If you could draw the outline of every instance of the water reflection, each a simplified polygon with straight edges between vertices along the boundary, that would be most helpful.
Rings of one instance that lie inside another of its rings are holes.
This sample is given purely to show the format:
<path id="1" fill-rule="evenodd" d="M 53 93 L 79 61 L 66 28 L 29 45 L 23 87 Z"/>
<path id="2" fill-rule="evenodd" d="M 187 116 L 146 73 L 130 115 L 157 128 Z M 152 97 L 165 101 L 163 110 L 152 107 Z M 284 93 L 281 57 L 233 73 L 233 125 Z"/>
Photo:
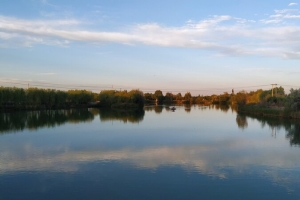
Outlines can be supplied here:
<path id="1" fill-rule="evenodd" d="M 287 134 L 286 137 L 290 140 L 290 144 L 292 145 L 296 145 L 300 146 L 300 124 L 293 124 L 295 125 L 291 125 L 287 130 Z"/>
<path id="2" fill-rule="evenodd" d="M 139 125 L 134 123 L 144 120 L 145 111 L 137 111 L 133 112 L 99 109 L 82 110 L 69 111 L 55 111 L 47 113 L 34 112 L 24 113 L 13 113 L 17 116 L 1 115 L 1 127 L 4 131 L 3 124 L 8 123 L 6 130 L 13 126 L 15 130 L 22 130 L 28 126 L 28 120 L 32 120 L 30 127 L 39 127 L 46 126 L 45 119 L 53 119 L 48 123 L 56 125 L 65 123 L 69 121 L 75 123 L 94 120 L 100 122 L 115 120 L 131 124 L 116 123 L 116 126 L 112 126 L 108 123 L 96 123 L 91 126 L 83 126 L 77 125 L 71 133 L 65 133 L 63 128 L 52 129 L 51 134 L 29 134 L 1 135 L 0 146 L 0 176 L 15 177 L 29 182 L 33 174 L 39 176 L 48 176 L 52 173 L 59 173 L 59 180 L 53 184 L 53 178 L 48 181 L 42 181 L 44 185 L 50 188 L 57 184 L 60 188 L 63 181 L 67 185 L 83 184 L 77 178 L 82 177 L 86 178 L 88 187 L 93 186 L 97 189 L 101 188 L 100 182 L 105 183 L 109 191 L 116 191 L 115 183 L 130 179 L 137 178 L 136 184 L 121 184 L 120 188 L 130 185 L 133 189 L 150 182 L 155 185 L 166 180 L 172 180 L 172 184 L 179 184 L 171 191 L 179 191 L 186 183 L 196 186 L 195 192 L 199 192 L 199 188 L 209 184 L 209 194 L 228 185 L 232 190 L 225 190 L 223 196 L 228 197 L 235 197 L 235 190 L 242 191 L 249 191 L 249 185 L 255 185 L 263 190 L 267 187 L 275 189 L 274 185 L 282 187 L 289 191 L 299 191 L 300 169 L 299 148 L 290 148 L 286 139 L 264 137 L 264 129 L 260 130 L 259 134 L 240 134 L 241 130 L 236 128 L 236 124 L 243 129 L 250 128 L 252 124 L 249 119 L 253 119 L 255 125 L 267 126 L 288 131 L 286 135 L 292 145 L 299 145 L 299 123 L 277 119 L 270 119 L 229 113 L 223 114 L 228 111 L 228 107 L 214 106 L 207 107 L 199 106 L 188 107 L 192 113 L 186 114 L 186 107 L 178 108 L 174 114 L 165 106 L 145 107 L 146 112 L 154 112 L 160 115 L 148 113 L 150 117 Z M 184 175 L 175 181 L 174 177 L 178 177 L 178 173 L 172 173 L 172 169 L 179 167 Z M 122 176 L 114 175 L 121 170 L 130 177 L 127 179 Z M 16 184 L 2 184 L 13 190 Z M 113 168 L 106 163 L 114 163 L 119 168 Z M 259 197 L 260 193 L 252 189 L 254 196 Z M 210 109 L 222 111 L 220 115 Z M 154 189 L 150 187 L 146 192 L 151 193 Z M 55 115 L 60 116 L 61 120 L 55 120 Z M 112 180 L 111 184 L 106 184 L 106 180 Z M 159 175 L 151 172 L 162 171 Z M 142 178 L 141 174 L 150 173 Z M 199 180 L 203 180 L 203 185 L 199 184 Z M 169 197 L 173 200 L 177 195 Z M 19 119 L 23 123 L 17 123 Z M 73 129 L 70 125 L 67 129 Z M 27 178 L 21 175 L 26 174 Z"/>
<path id="3" fill-rule="evenodd" d="M 283 152 L 279 153 L 269 152 L 262 154 L 264 147 L 252 141 L 233 140 L 227 143 L 221 143 L 221 142 L 204 145 L 198 145 L 166 147 L 147 147 L 140 149 L 134 148 L 106 149 L 102 147 L 85 149 L 86 150 L 66 149 L 59 148 L 47 153 L 43 152 L 42 147 L 37 147 L 25 145 L 21 146 L 23 153 L 11 151 L 7 152 L 1 152 L 1 162 L 0 171 L 39 170 L 43 170 L 50 169 L 54 171 L 58 171 L 64 169 L 64 171 L 73 171 L 79 167 L 77 166 L 83 162 L 105 161 L 110 160 L 129 162 L 140 168 L 144 168 L 155 169 L 162 166 L 180 165 L 190 171 L 194 171 L 224 178 L 229 175 L 223 171 L 225 167 L 234 167 L 238 172 L 249 169 L 254 166 L 263 166 L 283 168 L 288 168 L 300 165 L 297 152 L 291 153 Z M 57 163 L 66 163 L 63 165 L 57 165 Z M 240 152 L 237 155 L 236 151 Z M 269 145 L 267 142 L 265 145 Z"/>
<path id="4" fill-rule="evenodd" d="M 151 112 L 153 111 L 157 114 L 163 113 L 162 112 L 164 108 L 167 110 L 168 106 L 159 105 L 155 105 L 153 106 L 145 106 L 144 109 L 146 112 Z"/>
<path id="5" fill-rule="evenodd" d="M 190 113 L 191 111 L 191 105 L 189 105 L 185 104 L 184 107 L 186 113 Z"/>
<path id="6" fill-rule="evenodd" d="M 99 109 L 100 119 L 102 121 L 106 121 L 117 120 L 121 121 L 125 123 L 129 122 L 132 123 L 137 123 L 141 122 L 144 118 L 145 112 L 144 110 L 132 110 L 134 111 L 120 110 L 102 109 L 100 111 Z"/>
<path id="7" fill-rule="evenodd" d="M 154 111 L 157 114 L 161 114 L 164 110 L 168 112 L 175 112 L 176 110 L 176 106 L 177 108 L 182 106 L 181 104 L 179 105 L 175 104 L 171 104 L 169 105 L 161 105 L 149 106 L 145 106 L 144 109 L 146 112 L 150 112 Z M 172 109 L 174 106 L 175 110 Z"/>
<path id="8" fill-rule="evenodd" d="M 247 119 L 245 115 L 237 114 L 236 121 L 237 124 L 239 128 L 244 129 L 248 127 L 248 124 Z"/>
<path id="9" fill-rule="evenodd" d="M 155 106 L 154 109 L 155 113 L 159 114 L 162 113 L 163 107 L 164 106 Z"/>
<path id="10" fill-rule="evenodd" d="M 212 104 L 211 107 L 216 110 L 220 110 L 226 113 L 227 113 L 230 108 L 231 107 L 227 104 Z"/>
<path id="11" fill-rule="evenodd" d="M 46 127 L 51 128 L 49 127 L 54 127 L 63 124 L 68 123 L 91 122 L 94 118 L 94 114 L 90 112 L 86 109 L 73 109 L 71 110 L 56 110 L 38 111 L 22 112 L 4 113 L 0 113 L 0 133 L 11 132 L 21 131 L 27 129 L 33 130 L 39 128 Z"/>
<path id="12" fill-rule="evenodd" d="M 96 116 L 100 115 L 100 121 L 115 120 L 119 120 L 124 122 L 137 123 L 143 120 L 145 114 L 144 110 L 128 111 L 117 110 L 105 109 L 72 109 L 70 110 L 50 110 L 38 111 L 20 112 L 4 113 L 0 113 L 0 133 L 7 133 L 12 132 L 23 131 L 24 129 L 35 130 L 39 128 L 49 128 L 61 125 L 67 123 L 74 123 L 89 122 L 93 121 Z"/>
<path id="13" fill-rule="evenodd" d="M 226 143 L 221 141 L 216 143 L 198 145 L 176 146 L 167 146 L 136 148 L 128 147 L 117 149 L 95 147 L 82 150 L 74 149 L 53 149 L 46 153 L 44 148 L 25 145 L 21 147 L 24 154 L 14 151 L 1 151 L 0 156 L 1 160 L 0 173 L 27 171 L 76 172 L 82 170 L 82 164 L 85 163 L 85 165 L 94 163 L 115 161 L 119 163 L 126 163 L 135 168 L 153 171 L 163 166 L 179 166 L 189 173 L 195 172 L 217 178 L 222 179 L 229 179 L 240 175 L 249 176 L 256 174 L 262 179 L 268 178 L 277 184 L 281 184 L 285 187 L 291 187 L 299 182 L 300 177 L 300 173 L 287 173 L 284 169 L 290 169 L 300 165 L 298 152 L 285 152 L 287 151 L 278 152 L 275 146 L 273 148 L 271 143 L 265 143 L 264 147 L 255 141 L 234 140 Z M 265 150 L 265 146 L 268 146 L 268 151 Z"/>
<path id="14" fill-rule="evenodd" d="M 242 114 L 238 114 L 237 113 L 236 122 L 239 128 L 244 129 L 248 127 L 247 117 L 253 120 L 258 120 L 256 121 L 260 122 L 262 128 L 266 126 L 270 127 L 272 133 L 271 133 L 273 137 L 276 137 L 276 132 L 281 129 L 284 129 L 286 132 L 286 138 L 289 139 L 290 143 L 291 146 L 296 145 L 296 146 L 300 146 L 300 122 L 296 120 L 288 119 L 275 118 L 267 117 L 256 115 L 255 116 Z"/>

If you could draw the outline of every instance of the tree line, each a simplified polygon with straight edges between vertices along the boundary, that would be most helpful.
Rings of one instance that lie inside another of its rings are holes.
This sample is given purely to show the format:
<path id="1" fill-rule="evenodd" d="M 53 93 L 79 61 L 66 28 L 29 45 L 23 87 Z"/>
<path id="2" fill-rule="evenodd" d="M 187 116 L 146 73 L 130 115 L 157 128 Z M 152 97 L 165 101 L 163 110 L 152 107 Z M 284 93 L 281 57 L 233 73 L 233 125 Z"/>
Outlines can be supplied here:
<path id="1" fill-rule="evenodd" d="M 31 88 L 27 89 L 12 87 L 4 87 L 0 86 L 0 109 L 10 108 L 21 109 L 58 108 L 76 107 L 99 106 L 120 106 L 143 107 L 144 103 L 144 97 L 142 92 L 138 90 L 125 91 L 105 90 L 99 93 L 95 93 L 91 91 L 83 90 L 72 90 L 64 91 L 52 89 L 47 89 Z"/>
<path id="2" fill-rule="evenodd" d="M 101 91 L 99 95 L 99 99 L 101 106 L 117 108 L 143 108 L 145 102 L 144 93 L 139 90 L 132 90 L 128 92 L 127 90 L 122 91 L 110 90 L 103 90 L 105 91 Z"/>
<path id="3" fill-rule="evenodd" d="M 286 94 L 283 87 L 277 87 L 272 89 L 268 90 L 259 89 L 255 91 L 248 92 L 244 90 L 235 93 L 233 89 L 231 93 L 225 92 L 223 94 L 215 95 L 217 94 L 209 95 L 205 95 L 192 96 L 190 92 L 186 92 L 183 96 L 181 93 L 174 94 L 169 92 L 167 92 L 164 96 L 161 90 L 157 90 L 153 93 L 145 93 L 144 96 L 147 103 L 155 103 L 159 104 L 168 103 L 198 104 L 208 105 L 215 104 L 231 104 L 231 105 L 235 104 L 241 106 L 248 104 L 258 104 L 268 106 L 287 107 L 285 108 L 290 109 L 296 111 L 300 110 L 300 89 L 291 89 L 289 94 Z"/>
<path id="4" fill-rule="evenodd" d="M 261 107 L 270 107 L 277 108 L 277 110 L 281 110 L 278 108 L 282 108 L 286 113 L 297 112 L 300 110 L 300 89 L 290 89 L 289 95 L 285 93 L 284 88 L 280 87 L 276 87 L 276 88 L 268 90 L 264 90 L 260 89 L 256 91 L 248 92 L 248 93 L 244 91 L 240 92 L 233 96 L 233 102 L 241 106 L 246 105 L 253 105 Z"/>
<path id="5" fill-rule="evenodd" d="M 37 107 L 44 106 L 48 108 L 57 107 L 61 107 L 69 105 L 69 106 L 74 105 L 82 105 L 94 100 L 95 98 L 95 94 L 89 91 L 83 90 L 75 90 L 63 91 L 52 89 L 44 89 L 32 88 L 26 89 L 13 87 L 0 87 L 0 105 L 8 107 L 10 106 L 19 107 Z"/>
<path id="6" fill-rule="evenodd" d="M 291 89 L 289 94 L 286 94 L 283 87 L 277 87 L 272 90 L 264 90 L 260 89 L 248 92 L 242 91 L 235 93 L 233 89 L 231 93 L 224 92 L 223 94 L 204 95 L 192 96 L 190 92 L 186 92 L 183 96 L 181 93 L 174 94 L 168 91 L 165 96 L 161 90 L 157 90 L 153 93 L 144 93 L 139 90 L 133 90 L 129 91 L 125 90 L 121 91 L 113 90 L 104 90 L 99 93 L 95 93 L 91 91 L 83 90 L 72 90 L 64 91 L 52 89 L 47 89 L 31 88 L 27 89 L 12 87 L 0 87 L 0 108 L 8 107 L 23 108 L 36 108 L 40 107 L 51 108 L 79 107 L 93 105 L 105 107 L 126 108 L 142 108 L 145 103 L 152 104 L 174 103 L 191 104 L 201 104 L 205 105 L 216 104 L 232 104 L 243 105 L 250 104 L 273 105 L 284 107 L 297 111 L 300 109 L 300 89 Z"/>
<path id="7" fill-rule="evenodd" d="M 144 95 L 146 103 L 154 103 L 161 104 L 165 103 L 194 104 L 202 104 L 206 105 L 215 104 L 227 104 L 236 101 L 232 98 L 236 95 L 232 94 L 228 94 L 226 91 L 224 94 L 219 95 L 213 94 L 214 95 L 209 95 L 203 96 L 205 95 L 192 96 L 190 92 L 186 92 L 183 96 L 181 93 L 174 94 L 170 92 L 167 92 L 164 96 L 161 90 L 157 90 L 153 93 L 145 93 Z"/>

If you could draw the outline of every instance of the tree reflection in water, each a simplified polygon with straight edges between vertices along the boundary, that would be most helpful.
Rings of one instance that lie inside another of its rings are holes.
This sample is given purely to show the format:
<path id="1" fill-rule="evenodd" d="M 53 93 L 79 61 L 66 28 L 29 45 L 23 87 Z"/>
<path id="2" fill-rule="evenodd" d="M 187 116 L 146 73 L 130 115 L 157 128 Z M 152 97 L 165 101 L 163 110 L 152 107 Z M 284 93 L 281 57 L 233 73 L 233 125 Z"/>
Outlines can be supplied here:
<path id="1" fill-rule="evenodd" d="M 100 121 L 111 120 L 120 120 L 124 122 L 129 122 L 134 123 L 142 121 L 144 116 L 144 110 L 128 111 L 122 111 L 102 109 L 94 109 L 82 109 L 60 110 L 46 110 L 40 111 L 20 112 L 4 113 L 0 113 L 0 133 L 6 133 L 20 131 L 27 129 L 34 130 L 45 127 L 49 128 L 61 125 L 67 123 L 74 123 L 89 122 L 93 121 L 95 116 L 100 115 Z"/>
<path id="2" fill-rule="evenodd" d="M 248 125 L 247 120 L 247 118 L 254 119 L 260 122 L 262 127 L 266 126 L 270 127 L 272 131 L 272 135 L 275 136 L 274 134 L 274 130 L 279 130 L 283 127 L 286 132 L 286 138 L 290 140 L 290 145 L 300 146 L 300 122 L 296 120 L 290 119 L 275 118 L 267 117 L 256 115 L 255 116 L 251 115 L 237 114 L 236 122 L 239 128 L 245 129 Z"/>
<path id="3" fill-rule="evenodd" d="M 191 111 L 191 105 L 187 104 L 184 105 L 185 112 L 190 113 Z"/>
<path id="4" fill-rule="evenodd" d="M 0 113 L 0 133 L 5 133 L 14 132 L 26 129 L 34 130 L 39 128 L 48 127 L 48 128 L 58 126 L 67 123 L 71 123 L 90 122 L 94 120 L 95 116 L 99 115 L 101 121 L 105 121 L 118 120 L 123 122 L 138 123 L 144 119 L 145 111 L 143 110 L 128 111 L 124 110 L 98 109 L 73 109 L 69 110 L 50 110 L 40 111 L 22 112 L 4 113 Z M 239 128 L 244 129 L 248 127 L 247 118 L 255 119 L 260 122 L 262 127 L 267 125 L 273 130 L 284 128 L 286 132 L 286 136 L 290 141 L 291 145 L 300 145 L 300 122 L 295 120 L 274 118 L 270 118 L 261 116 L 257 116 L 237 114 L 236 121 Z M 145 107 L 146 112 L 154 110 L 155 113 L 161 113 L 164 107 L 162 106 L 156 106 L 152 107 Z M 225 112 L 229 111 L 229 107 L 217 105 L 213 105 L 213 109 L 219 109 Z M 189 112 L 191 110 L 186 106 L 185 111 Z"/>
<path id="5" fill-rule="evenodd" d="M 39 128 L 48 127 L 48 128 L 58 126 L 62 124 L 68 123 L 72 123 L 87 122 L 94 120 L 94 115 L 86 109 L 73 109 L 71 110 L 54 110 L 22 112 L 4 113 L 0 113 L 0 132 L 13 132 L 21 130 L 28 129 L 34 130 Z"/>
<path id="6" fill-rule="evenodd" d="M 248 124 L 246 116 L 238 114 L 237 113 L 236 122 L 239 128 L 244 129 L 248 127 Z"/>
<path id="7" fill-rule="evenodd" d="M 132 123 L 138 123 L 144 119 L 145 111 L 140 109 L 136 110 L 118 110 L 104 109 L 100 109 L 99 112 L 101 121 L 106 121 L 117 120 L 122 121 L 125 123 L 129 122 Z"/>
<path id="8" fill-rule="evenodd" d="M 164 107 L 167 108 L 167 106 L 159 105 L 149 105 L 151 106 L 146 106 L 144 107 L 144 111 L 150 112 L 154 111 L 157 115 L 158 114 L 162 113 Z"/>
<path id="9" fill-rule="evenodd" d="M 230 108 L 231 107 L 227 104 L 212 104 L 211 107 L 217 110 L 220 110 L 226 113 L 227 113 Z"/>
<path id="10" fill-rule="evenodd" d="M 300 124 L 298 123 L 299 124 L 294 124 L 290 126 L 291 127 L 287 130 L 287 134 L 286 137 L 290 140 L 290 144 L 293 145 L 295 145 L 300 146 Z"/>
<path id="11" fill-rule="evenodd" d="M 162 113 L 163 107 L 164 106 L 155 106 L 154 109 L 155 113 L 159 114 Z"/>

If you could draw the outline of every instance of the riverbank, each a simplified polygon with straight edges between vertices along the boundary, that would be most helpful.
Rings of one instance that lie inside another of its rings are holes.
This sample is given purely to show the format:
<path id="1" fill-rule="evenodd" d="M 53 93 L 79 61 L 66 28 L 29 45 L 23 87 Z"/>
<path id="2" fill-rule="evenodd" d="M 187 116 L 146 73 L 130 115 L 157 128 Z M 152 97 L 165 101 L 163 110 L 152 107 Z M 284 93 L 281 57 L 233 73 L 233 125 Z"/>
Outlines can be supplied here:
<path id="1" fill-rule="evenodd" d="M 251 104 L 245 104 L 247 105 L 238 106 L 238 112 L 241 113 L 257 115 L 264 116 L 280 118 L 285 118 L 300 119 L 300 111 L 296 112 L 297 111 L 291 111 L 281 106 L 269 105 Z"/>

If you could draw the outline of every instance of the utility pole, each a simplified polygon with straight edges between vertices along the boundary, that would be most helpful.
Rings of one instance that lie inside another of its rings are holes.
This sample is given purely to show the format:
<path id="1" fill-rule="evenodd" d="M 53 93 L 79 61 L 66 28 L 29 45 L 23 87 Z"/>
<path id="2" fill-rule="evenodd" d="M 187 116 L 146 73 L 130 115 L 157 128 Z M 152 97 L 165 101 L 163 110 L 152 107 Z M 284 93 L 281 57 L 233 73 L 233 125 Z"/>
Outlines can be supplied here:
<path id="1" fill-rule="evenodd" d="M 28 88 L 26 89 L 29 89 L 29 82 L 28 84 Z"/>
<path id="2" fill-rule="evenodd" d="M 274 86 L 277 86 L 277 84 L 271 84 L 272 86 L 272 98 L 273 96 L 273 90 Z M 277 95 L 277 88 L 276 90 L 276 97 Z"/>

